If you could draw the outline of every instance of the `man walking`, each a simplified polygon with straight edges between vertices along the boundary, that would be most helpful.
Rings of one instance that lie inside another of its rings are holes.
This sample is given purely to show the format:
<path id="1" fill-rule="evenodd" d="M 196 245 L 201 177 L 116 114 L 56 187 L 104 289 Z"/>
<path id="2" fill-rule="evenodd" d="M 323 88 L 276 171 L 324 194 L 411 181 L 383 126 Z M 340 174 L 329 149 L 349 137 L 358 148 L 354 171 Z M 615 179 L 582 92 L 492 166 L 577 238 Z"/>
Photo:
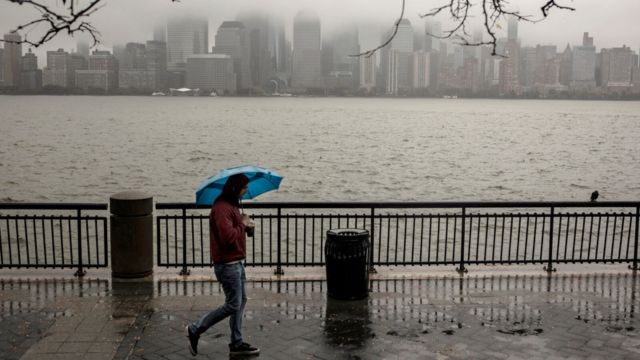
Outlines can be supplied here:
<path id="1" fill-rule="evenodd" d="M 239 200 L 247 191 L 248 178 L 242 174 L 230 176 L 225 184 L 222 193 L 213 204 L 209 217 L 210 225 L 210 242 L 211 256 L 213 260 L 215 276 L 222 286 L 225 296 L 225 303 L 216 309 L 203 315 L 199 320 L 186 326 L 188 341 L 188 347 L 192 355 L 197 355 L 197 347 L 200 335 L 212 326 L 228 317 L 231 332 L 229 350 L 231 356 L 244 355 L 258 355 L 260 350 L 243 341 L 241 330 L 243 313 L 247 299 L 245 288 L 246 277 L 243 262 L 246 256 L 246 242 L 245 231 L 250 225 L 250 218 L 246 215 L 241 215 L 239 209 Z"/>

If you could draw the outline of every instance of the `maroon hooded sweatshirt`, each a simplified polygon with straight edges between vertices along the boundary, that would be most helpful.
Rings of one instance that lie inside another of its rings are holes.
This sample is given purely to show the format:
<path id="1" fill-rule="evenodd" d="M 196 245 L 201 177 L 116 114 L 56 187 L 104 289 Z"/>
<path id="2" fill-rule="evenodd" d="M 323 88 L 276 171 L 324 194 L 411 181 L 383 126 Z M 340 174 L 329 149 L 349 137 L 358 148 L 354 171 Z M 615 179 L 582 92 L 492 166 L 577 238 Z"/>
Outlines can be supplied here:
<path id="1" fill-rule="evenodd" d="M 246 247 L 245 226 L 242 221 L 242 217 L 237 207 L 222 199 L 215 202 L 212 207 L 209 217 L 210 229 L 210 241 L 211 257 L 214 263 L 226 263 L 238 260 L 243 260 L 246 256 Z"/>

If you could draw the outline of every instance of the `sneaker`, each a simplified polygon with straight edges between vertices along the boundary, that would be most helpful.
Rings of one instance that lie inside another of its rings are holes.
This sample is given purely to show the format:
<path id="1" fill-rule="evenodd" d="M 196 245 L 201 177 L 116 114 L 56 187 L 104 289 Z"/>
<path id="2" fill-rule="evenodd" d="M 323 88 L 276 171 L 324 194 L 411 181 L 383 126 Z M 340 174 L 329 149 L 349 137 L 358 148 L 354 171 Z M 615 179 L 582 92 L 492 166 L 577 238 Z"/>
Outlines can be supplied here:
<path id="1" fill-rule="evenodd" d="M 260 349 L 254 347 L 247 343 L 244 342 L 236 346 L 229 346 L 230 350 L 230 356 L 251 355 L 257 355 L 260 353 Z"/>
<path id="2" fill-rule="evenodd" d="M 197 347 L 199 339 L 199 336 L 193 333 L 190 328 L 190 325 L 187 325 L 186 328 L 185 328 L 188 340 L 188 344 L 187 346 L 190 352 L 193 356 L 197 355 Z"/>

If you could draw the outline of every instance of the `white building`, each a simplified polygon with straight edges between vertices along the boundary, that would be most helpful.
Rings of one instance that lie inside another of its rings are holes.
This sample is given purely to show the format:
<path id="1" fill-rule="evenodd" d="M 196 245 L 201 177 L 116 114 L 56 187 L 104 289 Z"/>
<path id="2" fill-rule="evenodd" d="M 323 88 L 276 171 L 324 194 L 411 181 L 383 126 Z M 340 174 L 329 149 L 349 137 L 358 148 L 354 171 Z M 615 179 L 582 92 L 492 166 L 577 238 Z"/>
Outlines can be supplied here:
<path id="1" fill-rule="evenodd" d="M 186 71 L 186 81 L 187 87 L 194 89 L 199 89 L 205 92 L 214 92 L 217 94 L 234 93 L 237 91 L 236 84 L 236 75 L 233 70 L 233 60 L 230 55 L 220 54 L 201 54 L 199 55 L 193 55 L 187 58 Z"/>
<path id="2" fill-rule="evenodd" d="M 294 19 L 293 42 L 293 68 L 291 84 L 292 88 L 298 91 L 302 91 L 311 87 L 318 87 L 322 86 L 321 58 L 321 27 L 319 18 L 315 13 L 309 10 L 301 10 L 296 15 Z"/>
<path id="3" fill-rule="evenodd" d="M 421 89 L 428 88 L 430 84 L 430 52 L 422 51 L 418 51 L 413 53 L 413 58 L 412 83 L 414 89 Z"/>

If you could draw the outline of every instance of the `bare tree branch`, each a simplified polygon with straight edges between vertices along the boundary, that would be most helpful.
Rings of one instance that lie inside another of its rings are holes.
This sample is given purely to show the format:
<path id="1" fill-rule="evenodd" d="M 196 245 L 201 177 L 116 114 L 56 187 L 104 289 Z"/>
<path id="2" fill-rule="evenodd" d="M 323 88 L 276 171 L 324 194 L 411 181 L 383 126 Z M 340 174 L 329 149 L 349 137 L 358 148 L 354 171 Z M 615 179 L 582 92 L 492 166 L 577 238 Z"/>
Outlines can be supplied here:
<path id="1" fill-rule="evenodd" d="M 38 47 L 51 40 L 59 34 L 64 33 L 68 35 L 72 35 L 78 32 L 83 33 L 88 33 L 93 40 L 94 46 L 100 42 L 100 33 L 88 20 L 91 16 L 103 6 L 103 0 L 92 0 L 86 3 L 81 6 L 77 0 L 62 0 L 62 8 L 54 9 L 44 4 L 43 0 L 3 0 L 18 5 L 30 7 L 36 10 L 40 13 L 40 17 L 24 24 L 18 26 L 10 32 L 16 33 L 22 36 L 21 40 L 8 40 L 0 39 L 0 41 L 5 42 L 27 44 Z M 42 33 L 32 40 L 29 36 L 30 33 L 41 26 L 45 27 Z"/>

